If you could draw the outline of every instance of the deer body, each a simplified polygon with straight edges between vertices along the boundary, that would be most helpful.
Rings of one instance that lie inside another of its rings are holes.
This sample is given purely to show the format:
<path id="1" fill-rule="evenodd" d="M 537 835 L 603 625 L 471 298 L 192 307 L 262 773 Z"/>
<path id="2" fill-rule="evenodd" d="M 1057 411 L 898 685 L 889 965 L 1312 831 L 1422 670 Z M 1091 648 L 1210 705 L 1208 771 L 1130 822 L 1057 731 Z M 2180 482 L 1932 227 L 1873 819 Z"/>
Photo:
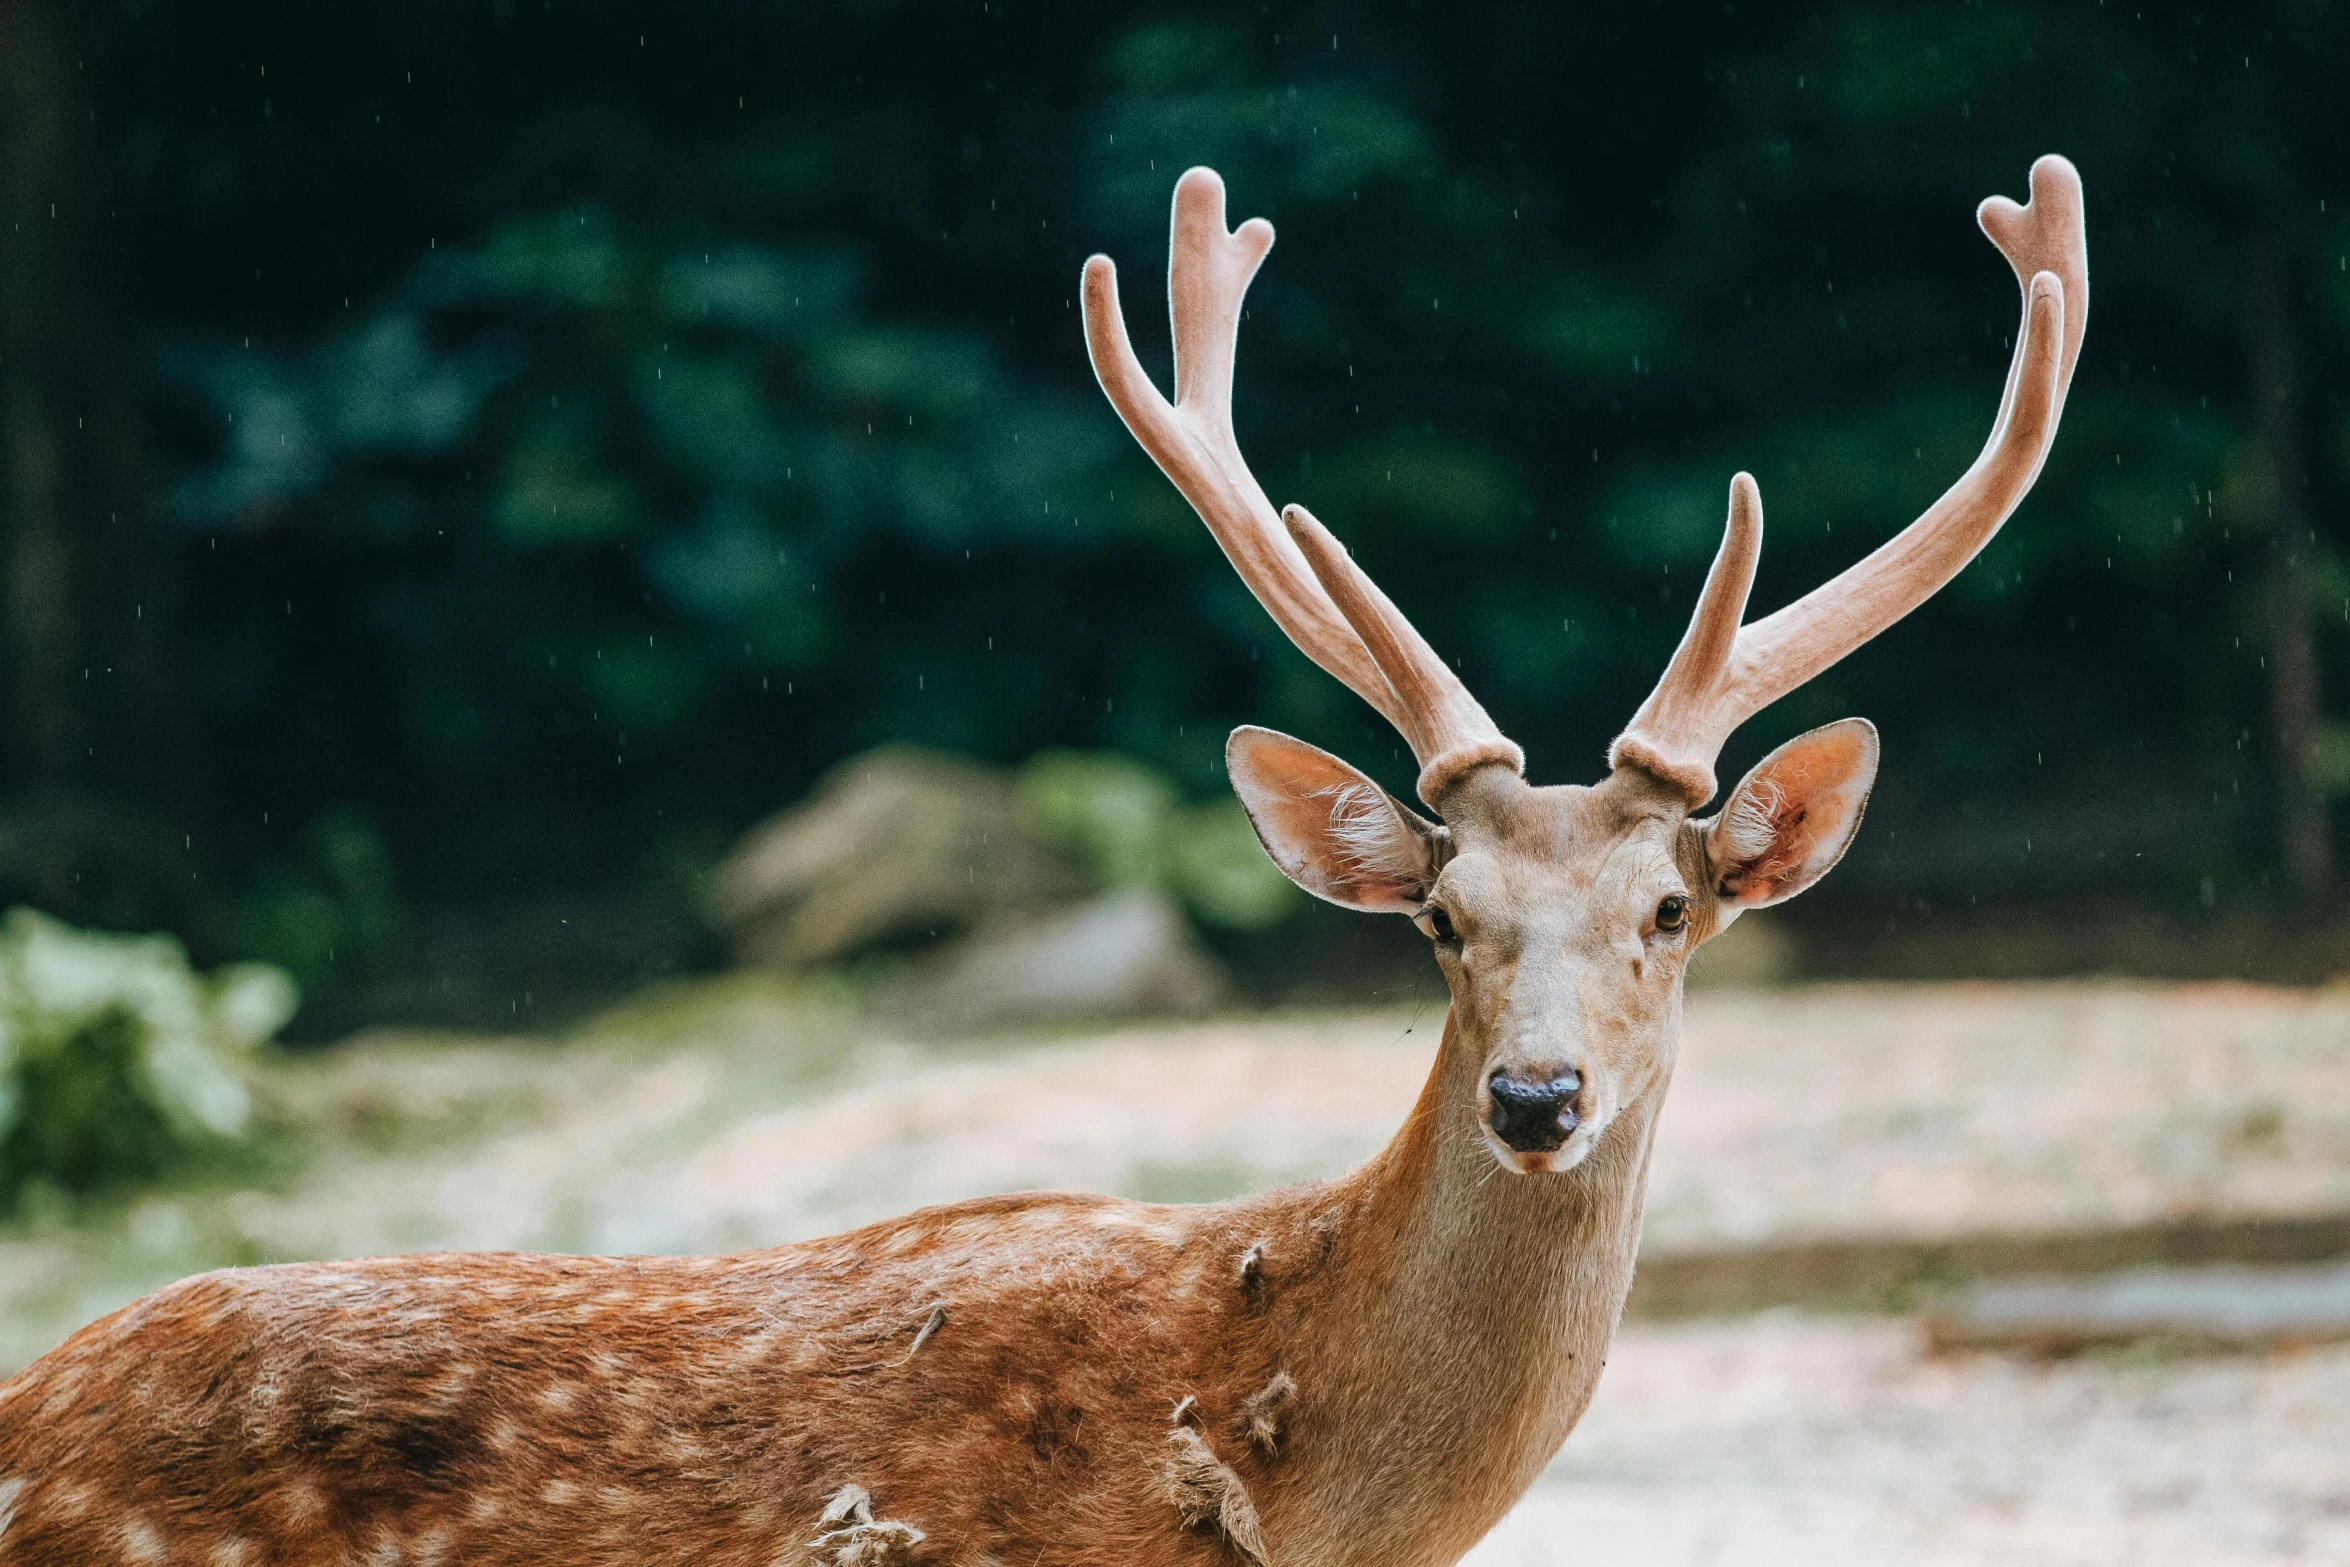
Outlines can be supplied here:
<path id="1" fill-rule="evenodd" d="M 1853 718 L 1796 737 L 1758 764 L 1707 819 L 1719 746 L 1735 725 L 1901 617 L 1967 563 L 2029 489 L 2052 438 L 2087 314 L 2078 176 L 2060 158 L 2038 163 L 2029 207 L 1993 200 L 1979 216 L 2023 283 L 2026 314 L 1989 445 L 1940 503 L 1837 580 L 1752 625 L 1742 624 L 1762 527 L 1753 480 L 1735 478 L 1724 541 L 1680 648 L 1593 787 L 1529 787 L 1519 750 L 1329 532 L 1296 506 L 1276 516 L 1234 444 L 1228 399 L 1241 298 L 1273 235 L 1260 220 L 1226 232 L 1221 181 L 1197 169 L 1177 183 L 1170 285 L 1178 357 L 1171 405 L 1133 359 L 1106 257 L 1086 265 L 1086 336 L 1104 391 L 1292 640 L 1393 722 L 1414 749 L 1427 821 L 1334 755 L 1245 726 L 1227 746 L 1229 775 L 1272 859 L 1307 891 L 1355 909 L 1406 914 L 1426 933 L 1453 999 L 1431 1078 L 1395 1141 L 1346 1178 L 1200 1208 L 1033 1194 L 941 1207 L 830 1239 L 721 1259 L 586 1259 L 484 1253 L 230 1271 L 181 1282 L 86 1329 L 0 1389 L 0 1562 L 821 1564 L 831 1566 L 1249 1563 L 1256 1567 L 1410 1567 L 1454 1561 L 1510 1507 L 1562 1443 L 1590 1399 L 1631 1280 L 1650 1146 L 1679 1045 L 1683 970 L 1697 946 L 1744 913 L 1798 894 L 1837 862 L 1858 826 L 1878 760 L 1875 730 Z"/>
<path id="2" fill-rule="evenodd" d="M 809 1560 L 825 1504 L 847 1484 L 868 1491 L 874 1516 L 923 1532 L 908 1561 L 1170 1565 L 1233 1560 L 1221 1529 L 1181 1527 L 1164 1485 L 1171 1432 L 1189 1428 L 1239 1478 L 1270 1562 L 1415 1564 L 1452 1561 L 1498 1519 L 1555 1451 L 1592 1392 L 1632 1271 L 1648 1125 L 1556 1183 L 1496 1180 L 1482 1146 L 1443 1133 L 1473 1098 L 1475 1058 L 1450 1029 L 1426 1093 L 1392 1146 L 1344 1179 L 1197 1208 L 1036 1193 L 939 1207 L 827 1240 L 728 1257 L 595 1259 L 488 1253 L 233 1270 L 191 1278 L 90 1326 L 0 1391 L 0 1485 L 22 1483 L 0 1511 L 0 1561 L 756 1564 Z M 1262 1438 L 1248 1431 L 1250 1403 L 1285 1376 L 1291 1386 Z"/>

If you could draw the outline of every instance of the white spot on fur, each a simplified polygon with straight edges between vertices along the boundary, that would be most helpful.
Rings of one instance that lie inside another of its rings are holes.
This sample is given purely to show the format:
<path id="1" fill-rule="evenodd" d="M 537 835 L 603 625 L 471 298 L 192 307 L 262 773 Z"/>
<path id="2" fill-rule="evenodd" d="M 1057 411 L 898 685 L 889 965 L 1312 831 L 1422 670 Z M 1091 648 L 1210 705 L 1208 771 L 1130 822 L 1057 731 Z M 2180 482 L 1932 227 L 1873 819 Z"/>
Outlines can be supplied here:
<path id="1" fill-rule="evenodd" d="M 883 1239 L 879 1249 L 892 1253 L 903 1253 L 921 1247 L 933 1238 L 932 1231 L 906 1224 Z"/>
<path id="2" fill-rule="evenodd" d="M 547 1482 L 541 1493 L 544 1501 L 553 1506 L 566 1506 L 576 1501 L 579 1495 L 579 1487 L 572 1481 L 557 1479 Z"/>
<path id="3" fill-rule="evenodd" d="M 135 1563 L 161 1563 L 167 1559 L 168 1552 L 162 1539 L 144 1519 L 134 1516 L 117 1525 L 117 1535 L 120 1548 L 126 1560 Z"/>
<path id="4" fill-rule="evenodd" d="M 41 1414 L 53 1419 L 64 1417 L 75 1402 L 86 1375 L 85 1369 L 78 1365 L 68 1365 L 55 1376 L 41 1407 Z"/>
<path id="5" fill-rule="evenodd" d="M 558 1412 L 569 1408 L 575 1401 L 579 1392 L 578 1385 L 570 1383 L 556 1383 L 544 1390 L 540 1396 L 540 1402 L 547 1409 Z"/>
<path id="6" fill-rule="evenodd" d="M 245 1567 L 252 1560 L 250 1543 L 241 1537 L 232 1535 L 215 1543 L 209 1554 L 209 1567 Z"/>
<path id="7" fill-rule="evenodd" d="M 7 1530 L 14 1517 L 18 1500 L 29 1484 L 25 1479 L 18 1477 L 0 1481 L 0 1539 L 4 1539 Z"/>

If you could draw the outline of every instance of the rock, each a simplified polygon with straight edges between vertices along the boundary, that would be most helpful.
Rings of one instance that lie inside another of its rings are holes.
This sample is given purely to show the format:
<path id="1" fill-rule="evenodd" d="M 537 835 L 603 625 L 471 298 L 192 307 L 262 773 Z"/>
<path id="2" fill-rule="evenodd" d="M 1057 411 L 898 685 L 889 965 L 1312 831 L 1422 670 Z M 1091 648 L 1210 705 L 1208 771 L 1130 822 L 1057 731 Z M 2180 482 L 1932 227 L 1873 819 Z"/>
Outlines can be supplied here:
<path id="1" fill-rule="evenodd" d="M 1937 1350 L 2012 1349 L 2044 1354 L 2061 1354 L 2146 1340 L 2182 1346 L 2228 1350 L 2268 1350 L 2350 1339 L 2350 1262 L 2306 1267 L 2153 1267 L 2082 1279 L 2057 1278 L 1982 1284 L 1963 1292 L 1927 1320 L 1929 1341 Z"/>
<path id="2" fill-rule="evenodd" d="M 1062 904 L 1086 891 L 1084 873 L 1071 859 L 1022 825 L 1007 774 L 974 762 L 909 746 L 891 746 L 851 759 L 826 776 L 807 799 L 750 831 L 718 869 L 707 910 L 739 962 L 755 967 L 797 971 L 876 947 L 956 935 L 992 916 Z"/>
<path id="3" fill-rule="evenodd" d="M 1049 914 L 990 922 L 937 957 L 901 992 L 896 1009 L 918 1023 L 947 1028 L 982 1029 L 1009 1025 L 1196 1014 L 1226 1002 L 1228 988 L 1218 965 L 1197 945 L 1178 906 L 1165 894 L 1146 889 L 1128 889 Z"/>
<path id="4" fill-rule="evenodd" d="M 747 834 L 716 874 L 708 912 L 741 964 L 796 971 L 883 949 L 931 946 L 933 953 L 875 967 L 884 1009 L 923 1027 L 951 1029 L 1198 1013 L 1228 998 L 1223 971 L 1197 944 L 1178 902 L 1153 886 L 1129 886 L 1093 897 L 1102 871 L 1081 835 L 1058 830 L 1054 815 L 1025 804 L 1011 773 L 913 747 L 889 747 L 853 760 L 826 777 L 807 799 Z M 1093 759 L 1077 758 L 1089 766 L 1076 783 L 1102 782 Z"/>

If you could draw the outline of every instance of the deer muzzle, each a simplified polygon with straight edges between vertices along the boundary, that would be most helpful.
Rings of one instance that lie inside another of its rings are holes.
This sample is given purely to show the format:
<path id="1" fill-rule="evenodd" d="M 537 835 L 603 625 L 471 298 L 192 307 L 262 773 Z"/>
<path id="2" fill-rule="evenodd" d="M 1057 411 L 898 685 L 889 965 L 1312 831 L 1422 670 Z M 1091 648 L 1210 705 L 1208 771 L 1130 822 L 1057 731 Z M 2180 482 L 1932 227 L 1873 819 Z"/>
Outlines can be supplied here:
<path id="1" fill-rule="evenodd" d="M 1499 1068 L 1488 1077 L 1488 1121 L 1496 1137 L 1512 1151 L 1529 1154 L 1548 1153 L 1562 1147 L 1580 1121 L 1578 1102 L 1584 1081 L 1571 1066 L 1525 1069 Z"/>

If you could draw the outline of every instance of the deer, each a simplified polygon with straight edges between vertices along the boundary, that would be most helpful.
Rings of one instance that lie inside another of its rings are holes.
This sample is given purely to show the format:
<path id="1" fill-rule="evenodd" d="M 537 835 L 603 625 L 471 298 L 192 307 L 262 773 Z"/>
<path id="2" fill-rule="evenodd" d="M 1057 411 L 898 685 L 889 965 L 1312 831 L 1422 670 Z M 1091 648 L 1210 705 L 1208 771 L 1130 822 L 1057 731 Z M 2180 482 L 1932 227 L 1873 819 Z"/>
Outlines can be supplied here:
<path id="1" fill-rule="evenodd" d="M 1733 730 L 1918 607 L 1978 554 L 2032 487 L 2052 443 L 2085 329 L 2088 295 L 2081 181 L 2053 155 L 2031 167 L 2029 201 L 1986 200 L 1977 219 L 2022 286 L 2022 315 L 1992 431 L 1979 457 L 1928 510 L 1837 578 L 1747 623 L 1763 521 L 1755 480 L 1733 477 L 1724 532 L 1683 638 L 1591 785 L 1530 785 L 1521 751 L 1327 528 L 1298 505 L 1276 512 L 1240 455 L 1230 409 L 1241 302 L 1274 237 L 1261 218 L 1228 231 L 1220 177 L 1195 167 L 1174 187 L 1169 277 L 1175 395 L 1161 395 L 1129 343 L 1110 259 L 1084 264 L 1082 325 L 1096 377 L 1124 423 L 1204 521 L 1241 577 L 1296 646 L 1389 721 L 1413 751 L 1424 816 L 1348 763 L 1299 739 L 1245 725 L 1229 738 L 1228 775 L 1271 859 L 1307 892 L 1353 910 L 1405 915 L 1424 935 L 1452 999 L 1428 1079 L 1392 1142 L 1350 1174 L 1220 1203 L 1170 1206 L 1048 1191 L 960 1201 L 832 1237 L 724 1257 L 587 1257 L 499 1252 L 233 1268 L 181 1280 L 87 1327 L 0 1387 L 0 1562 L 493 1563 L 1074 1567 L 1416 1567 L 1458 1560 L 1538 1478 L 1593 1398 L 1633 1276 L 1652 1141 L 1677 1057 L 1690 955 L 1744 914 L 1795 897 L 1837 864 L 1858 829 L 1880 761 L 1874 726 L 1851 717 L 1795 737 L 1763 757 L 1711 815 L 1717 758 Z"/>

